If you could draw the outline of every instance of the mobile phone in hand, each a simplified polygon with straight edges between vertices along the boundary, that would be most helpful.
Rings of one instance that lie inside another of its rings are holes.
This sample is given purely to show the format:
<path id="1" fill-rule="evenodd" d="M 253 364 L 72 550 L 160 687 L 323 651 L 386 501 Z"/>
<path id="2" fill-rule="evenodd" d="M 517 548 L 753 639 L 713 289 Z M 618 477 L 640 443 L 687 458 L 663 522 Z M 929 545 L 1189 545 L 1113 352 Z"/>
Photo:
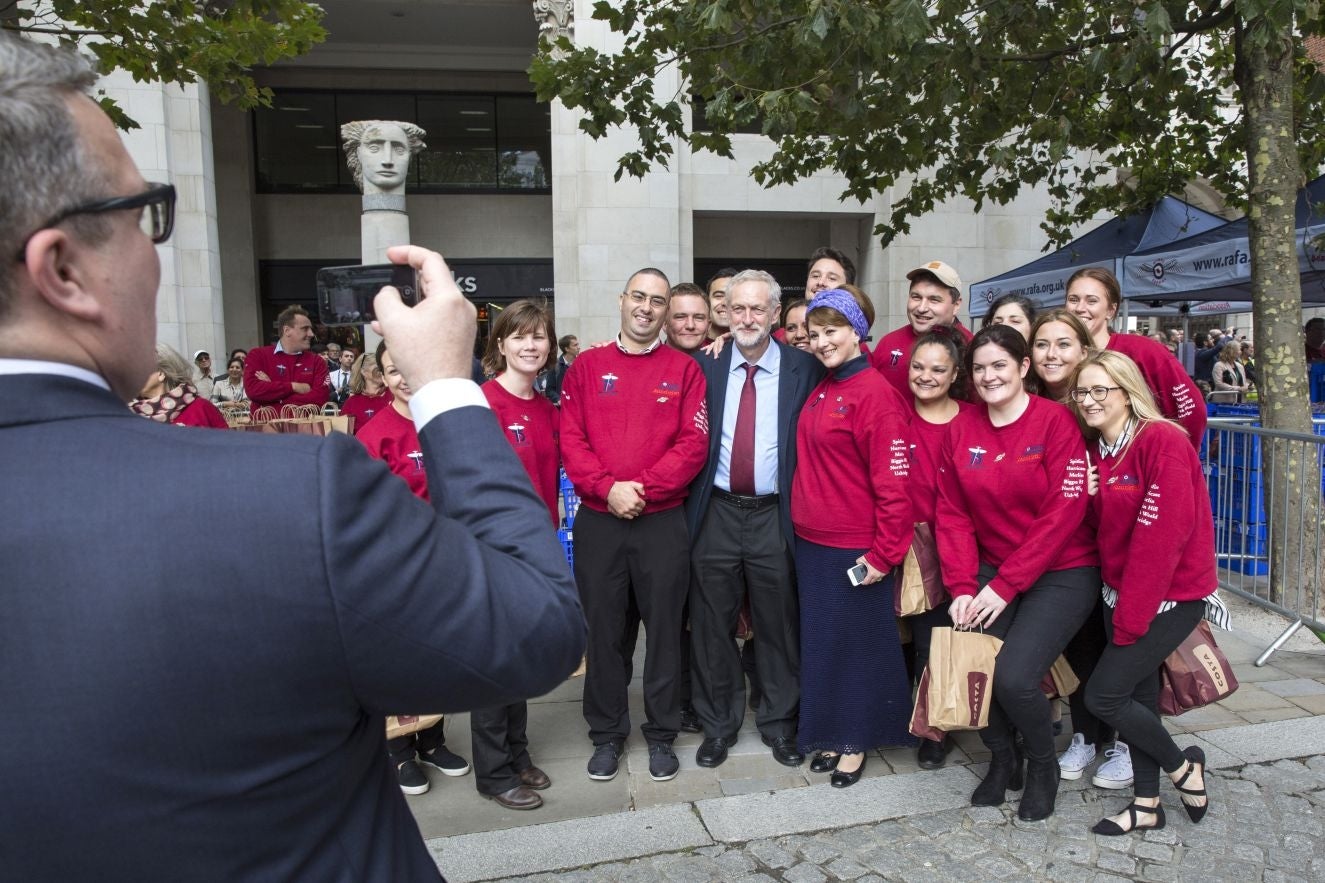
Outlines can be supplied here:
<path id="1" fill-rule="evenodd" d="M 375 318 L 373 301 L 378 292 L 387 284 L 397 288 L 404 303 L 411 306 L 418 302 L 418 286 L 415 269 L 404 264 L 379 264 L 322 268 L 317 272 L 316 281 L 319 318 L 322 324 L 329 326 L 371 323 Z"/>
<path id="2" fill-rule="evenodd" d="M 868 577 L 868 569 L 866 565 L 862 563 L 852 567 L 847 570 L 847 575 L 850 582 L 853 586 L 861 586 Z"/>

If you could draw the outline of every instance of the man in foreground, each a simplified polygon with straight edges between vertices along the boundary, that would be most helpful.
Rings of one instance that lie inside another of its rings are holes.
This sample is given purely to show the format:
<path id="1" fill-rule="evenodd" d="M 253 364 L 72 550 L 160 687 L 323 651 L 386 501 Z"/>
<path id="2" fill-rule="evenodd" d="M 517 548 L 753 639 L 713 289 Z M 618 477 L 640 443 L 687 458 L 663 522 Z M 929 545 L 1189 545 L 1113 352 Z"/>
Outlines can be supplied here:
<path id="1" fill-rule="evenodd" d="M 439 254 L 408 246 L 389 250 L 390 259 L 416 267 L 425 299 L 411 310 L 389 288 L 377 296 L 378 327 L 416 392 L 411 406 L 430 473 L 437 476 L 430 507 L 347 437 L 263 436 L 182 429 L 140 419 L 123 407 L 152 369 L 159 243 L 172 232 L 174 189 L 144 182 L 104 112 L 87 96 L 96 75 L 74 54 L 0 34 L 0 218 L 0 453 L 0 483 L 27 511 L 0 532 L 0 698 L 0 775 L 9 812 L 0 814 L 1 877 L 23 881 L 264 880 L 437 880 L 440 876 L 386 763 L 383 715 L 453 711 L 545 693 L 574 669 L 584 648 L 583 621 L 564 558 L 527 477 L 468 375 L 476 321 Z M 74 767 L 37 758 L 54 733 L 83 733 L 97 756 Z M 227 542 L 179 547 L 170 538 L 200 510 L 230 527 Z M 234 476 L 262 483 L 241 490 Z M 483 459 L 453 454 L 478 449 Z"/>

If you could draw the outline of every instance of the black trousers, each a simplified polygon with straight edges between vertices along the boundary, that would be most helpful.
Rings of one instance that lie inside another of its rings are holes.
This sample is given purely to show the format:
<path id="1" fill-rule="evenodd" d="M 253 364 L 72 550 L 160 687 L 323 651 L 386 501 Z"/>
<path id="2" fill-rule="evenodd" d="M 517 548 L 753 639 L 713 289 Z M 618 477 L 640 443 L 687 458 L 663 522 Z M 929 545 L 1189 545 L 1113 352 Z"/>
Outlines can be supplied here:
<path id="1" fill-rule="evenodd" d="M 1105 627 L 1106 608 L 1101 596 L 1096 602 L 1085 622 L 1069 642 L 1063 654 L 1081 684 L 1068 698 L 1073 732 L 1083 734 L 1086 742 L 1100 748 L 1115 737 L 1114 728 L 1091 713 L 1085 702 L 1086 686 L 1108 643 Z"/>
<path id="2" fill-rule="evenodd" d="M 794 560 L 782 533 L 779 508 L 775 503 L 757 508 L 743 508 L 730 501 L 714 497 L 710 503 L 692 550 L 693 578 L 690 600 L 693 705 L 708 737 L 734 739 L 744 719 L 746 697 L 742 655 L 734 635 L 743 600 L 749 595 L 753 631 L 757 637 L 753 649 L 761 692 L 755 720 L 761 733 L 771 738 L 796 738 L 800 696 L 799 606 L 794 575 Z"/>
<path id="3" fill-rule="evenodd" d="M 640 729 L 648 742 L 673 742 L 680 725 L 679 679 L 682 615 L 689 583 L 689 542 L 682 508 L 677 508 L 624 520 L 583 507 L 577 513 L 574 535 L 574 572 L 588 627 L 587 667 L 584 685 L 583 710 L 592 743 L 624 742 L 630 730 L 627 690 L 633 649 L 624 647 L 631 624 L 629 610 L 632 597 L 647 633 L 643 687 L 646 721 Z"/>
<path id="4" fill-rule="evenodd" d="M 994 754 L 1013 751 L 1014 729 L 1022 734 L 1027 759 L 1046 764 L 1055 758 L 1050 705 L 1040 688 L 1043 677 L 1088 616 L 1100 593 L 1101 581 L 1098 567 L 1082 567 L 1044 573 L 1034 584 L 1011 601 L 986 632 L 1005 640 L 995 667 L 992 704 L 988 726 L 980 732 L 982 741 Z M 995 568 L 981 564 L 978 578 L 982 587 L 996 574 Z"/>
<path id="5" fill-rule="evenodd" d="M 1159 768 L 1171 773 L 1180 768 L 1186 759 L 1164 726 L 1158 714 L 1159 670 L 1162 663 L 1193 631 L 1204 612 L 1204 601 L 1180 602 L 1170 610 L 1156 616 L 1146 633 L 1133 644 L 1122 646 L 1108 643 L 1086 690 L 1085 702 L 1093 713 L 1116 728 L 1131 750 L 1134 779 L 1134 792 L 1137 797 L 1157 797 L 1159 793 Z M 1111 616 L 1104 620 L 1110 642 L 1114 636 Z"/>
<path id="6" fill-rule="evenodd" d="M 386 740 L 387 751 L 393 767 L 415 758 L 416 754 L 423 754 L 446 745 L 444 729 L 445 718 L 431 727 L 424 730 Z"/>
<path id="7" fill-rule="evenodd" d="M 471 712 L 472 760 L 475 772 L 475 784 L 479 793 L 487 795 L 500 794 L 520 785 L 519 772 L 534 766 L 527 750 L 528 742 L 526 733 L 528 710 L 526 702 L 517 702 L 509 705 L 477 709 Z"/>

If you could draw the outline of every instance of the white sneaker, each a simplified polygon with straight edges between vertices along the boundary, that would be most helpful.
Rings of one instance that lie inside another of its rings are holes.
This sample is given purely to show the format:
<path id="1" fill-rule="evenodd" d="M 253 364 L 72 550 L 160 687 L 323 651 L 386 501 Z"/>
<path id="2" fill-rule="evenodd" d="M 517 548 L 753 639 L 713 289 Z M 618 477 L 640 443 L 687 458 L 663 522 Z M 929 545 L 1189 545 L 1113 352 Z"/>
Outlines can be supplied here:
<path id="1" fill-rule="evenodd" d="M 1061 778 L 1065 780 L 1075 780 L 1080 778 L 1087 767 L 1098 756 L 1094 743 L 1084 743 L 1084 735 L 1080 733 L 1074 733 L 1069 747 L 1058 758 Z"/>
<path id="2" fill-rule="evenodd" d="M 1092 779 L 1092 784 L 1097 787 L 1108 789 L 1123 789 L 1133 785 L 1133 771 L 1129 748 L 1123 741 L 1117 741 L 1105 753 L 1108 760 L 1099 767 Z"/>

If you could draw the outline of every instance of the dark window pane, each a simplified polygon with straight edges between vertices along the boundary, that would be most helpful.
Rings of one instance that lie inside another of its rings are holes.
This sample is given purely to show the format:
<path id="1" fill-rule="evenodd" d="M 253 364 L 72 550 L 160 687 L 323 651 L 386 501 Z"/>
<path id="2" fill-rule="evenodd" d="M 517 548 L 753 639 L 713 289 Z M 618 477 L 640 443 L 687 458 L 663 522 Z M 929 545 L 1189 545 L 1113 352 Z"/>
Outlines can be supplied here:
<path id="1" fill-rule="evenodd" d="M 497 120 L 498 182 L 502 188 L 545 189 L 550 187 L 550 110 L 547 104 L 538 102 L 531 96 L 499 96 L 496 100 Z"/>
<path id="2" fill-rule="evenodd" d="M 257 108 L 254 113 L 257 188 L 259 192 L 284 191 L 323 191 L 337 189 L 339 177 L 338 166 L 343 166 L 336 123 L 334 95 L 329 93 L 278 92 L 270 108 Z"/>
<path id="3" fill-rule="evenodd" d="M 493 96 L 435 96 L 419 95 L 419 123 L 427 132 L 427 148 L 418 156 L 419 180 L 422 189 L 489 188 L 497 186 L 495 141 L 496 135 L 495 102 Z"/>

